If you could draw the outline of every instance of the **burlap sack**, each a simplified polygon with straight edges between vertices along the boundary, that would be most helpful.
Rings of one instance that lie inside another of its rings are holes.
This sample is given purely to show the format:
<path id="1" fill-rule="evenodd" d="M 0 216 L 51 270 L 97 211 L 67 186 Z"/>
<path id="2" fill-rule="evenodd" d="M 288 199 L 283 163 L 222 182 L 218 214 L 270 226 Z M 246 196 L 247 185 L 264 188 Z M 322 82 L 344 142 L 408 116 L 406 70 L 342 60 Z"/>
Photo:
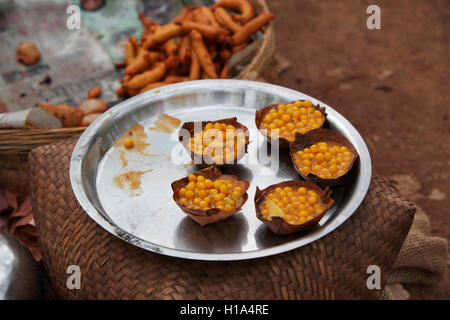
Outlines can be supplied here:
<path id="1" fill-rule="evenodd" d="M 406 284 L 433 285 L 440 281 L 444 276 L 447 268 L 448 250 L 448 244 L 446 240 L 440 237 L 430 236 L 430 223 L 428 218 L 423 209 L 417 206 L 416 214 L 411 228 L 397 257 L 393 268 L 387 277 L 387 283 L 391 284 L 400 283 Z"/>
<path id="2" fill-rule="evenodd" d="M 409 295 L 400 284 L 409 284 L 430 286 L 436 284 L 445 276 L 447 268 L 448 252 L 448 242 L 443 238 L 430 235 L 431 228 L 428 217 L 421 207 L 416 206 L 416 213 L 410 230 L 396 259 L 392 268 L 386 277 L 386 285 L 380 298 L 384 300 L 403 299 L 407 299 Z"/>

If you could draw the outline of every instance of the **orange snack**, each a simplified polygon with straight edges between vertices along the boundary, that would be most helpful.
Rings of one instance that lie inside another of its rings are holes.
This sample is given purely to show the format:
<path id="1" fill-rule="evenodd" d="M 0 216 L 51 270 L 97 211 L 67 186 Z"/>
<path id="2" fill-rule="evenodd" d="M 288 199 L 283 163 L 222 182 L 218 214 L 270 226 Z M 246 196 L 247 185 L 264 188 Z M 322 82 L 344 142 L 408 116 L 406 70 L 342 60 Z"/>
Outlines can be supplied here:
<path id="1" fill-rule="evenodd" d="M 136 59 L 137 55 L 137 48 L 135 44 L 133 43 L 136 39 L 137 42 L 136 38 L 132 37 L 130 37 L 126 44 L 125 51 L 125 61 L 126 65 L 130 65 Z"/>
<path id="2" fill-rule="evenodd" d="M 267 130 L 267 136 L 270 138 L 278 137 L 292 142 L 295 138 L 295 134 L 299 133 L 303 134 L 311 130 L 319 128 L 323 125 L 326 119 L 326 115 L 318 107 L 314 106 L 310 100 L 300 101 L 301 100 L 286 104 L 279 104 L 270 106 L 257 111 L 256 120 L 258 128 Z"/>
<path id="3" fill-rule="evenodd" d="M 142 45 L 143 49 L 148 49 L 159 43 L 161 43 L 173 37 L 178 36 L 183 32 L 183 28 L 179 25 L 174 23 L 171 23 L 166 25 L 162 26 L 155 31 L 155 33 L 151 34 L 148 38 Z"/>
<path id="4" fill-rule="evenodd" d="M 305 175 L 312 173 L 323 179 L 335 179 L 347 173 L 352 163 L 354 155 L 349 148 L 334 143 L 320 142 L 310 146 L 310 147 L 300 151 L 295 152 L 294 155 L 293 160 L 298 169 Z"/>
<path id="5" fill-rule="evenodd" d="M 156 82 L 163 78 L 165 74 L 166 70 L 166 65 L 158 61 L 152 69 L 141 74 L 135 76 L 129 81 L 124 84 L 127 90 L 138 90 L 142 88 L 151 83 Z"/>
<path id="6" fill-rule="evenodd" d="M 202 6 L 198 9 L 200 13 L 208 19 L 210 24 L 214 26 L 215 27 L 219 27 L 220 29 L 220 26 L 216 19 L 214 14 L 210 8 Z"/>
<path id="7" fill-rule="evenodd" d="M 237 32 L 232 36 L 232 40 L 234 45 L 237 45 L 242 43 L 248 40 L 252 34 L 253 34 L 260 29 L 274 18 L 274 15 L 270 13 L 263 13 L 258 16 L 247 23 Z"/>
<path id="8" fill-rule="evenodd" d="M 220 72 L 220 77 L 221 79 L 225 79 L 229 77 L 229 63 L 230 62 L 226 61 L 221 71 Z"/>
<path id="9" fill-rule="evenodd" d="M 17 59 L 25 64 L 30 65 L 35 63 L 39 61 L 41 56 L 41 54 L 34 42 L 22 42 L 17 48 Z"/>
<path id="10" fill-rule="evenodd" d="M 333 205 L 334 201 L 331 197 L 332 192 L 330 188 L 323 189 L 309 182 L 297 181 L 286 181 L 268 187 L 263 190 L 256 188 L 254 203 L 255 201 L 256 216 L 276 234 L 289 234 L 294 232 L 307 230 L 312 228 L 316 225 L 329 209 Z"/>
<path id="11" fill-rule="evenodd" d="M 140 48 L 138 52 L 138 55 L 134 61 L 126 67 L 126 74 L 129 75 L 133 75 L 138 73 L 142 71 L 147 67 L 152 65 L 153 64 L 157 61 L 163 58 L 163 54 L 159 52 L 151 51 L 147 51 L 141 48 Z"/>
<path id="12" fill-rule="evenodd" d="M 192 46 L 197 56 L 199 63 L 203 70 L 207 75 L 208 77 L 213 78 L 219 78 L 215 70 L 215 67 L 210 54 L 207 49 L 203 41 L 202 35 L 196 30 L 192 30 L 190 34 L 192 41 Z"/>
<path id="13" fill-rule="evenodd" d="M 214 4 L 213 8 L 222 7 L 239 11 L 241 13 L 239 14 L 232 14 L 233 18 L 241 22 L 245 23 L 254 17 L 255 14 L 253 6 L 247 1 L 245 0 L 220 0 L 220 1 Z"/>
<path id="14" fill-rule="evenodd" d="M 212 25 L 208 25 L 196 22 L 188 21 L 186 21 L 182 23 L 183 30 L 187 31 L 196 30 L 200 32 L 203 36 L 207 38 L 214 39 L 219 37 L 219 35 L 228 35 L 228 31 L 224 28 L 218 27 Z"/>
<path id="15" fill-rule="evenodd" d="M 179 52 L 180 62 L 185 65 L 187 65 L 188 64 L 191 57 L 191 47 L 190 40 L 189 36 L 184 36 L 181 38 Z"/>
<path id="16" fill-rule="evenodd" d="M 89 89 L 87 97 L 89 98 L 87 99 L 96 98 L 100 96 L 102 91 L 102 87 L 100 86 L 98 86 L 98 87 L 90 89 Z"/>
<path id="17" fill-rule="evenodd" d="M 189 152 L 195 164 L 210 165 L 214 164 L 218 166 L 225 165 L 231 165 L 237 163 L 246 154 L 249 141 L 249 132 L 247 127 L 237 121 L 237 117 L 231 118 L 221 119 L 213 121 L 201 122 L 202 131 L 198 132 L 198 122 L 187 122 L 182 125 L 179 138 L 180 141 Z M 183 133 L 189 133 L 189 136 L 184 136 Z"/>
<path id="18" fill-rule="evenodd" d="M 139 19 L 145 27 L 147 29 L 157 24 L 156 22 L 146 17 L 144 14 L 140 13 L 139 12 L 138 18 L 139 16 Z"/>
<path id="19" fill-rule="evenodd" d="M 72 107 L 68 105 L 53 105 L 45 102 L 38 105 L 40 107 L 50 114 L 58 118 L 61 122 L 63 127 L 77 127 L 79 126 L 84 115 L 82 111 Z"/>
<path id="20" fill-rule="evenodd" d="M 189 76 L 189 80 L 196 80 L 200 79 L 201 69 L 198 59 L 198 58 L 194 50 L 192 50 L 191 55 L 191 62 Z"/>
<path id="21" fill-rule="evenodd" d="M 212 166 L 196 172 L 171 184 L 173 192 L 173 199 L 182 210 L 191 218 L 202 226 L 223 220 L 237 213 L 247 200 L 248 196 L 247 191 L 250 184 L 247 180 L 240 180 L 235 176 L 222 174 L 217 167 Z"/>
<path id="22" fill-rule="evenodd" d="M 162 44 L 161 48 L 165 51 L 166 55 L 169 56 L 175 54 L 178 50 L 180 46 L 180 40 L 178 39 L 170 39 L 168 40 Z"/>
<path id="23" fill-rule="evenodd" d="M 221 7 L 218 7 L 214 12 L 216 18 L 221 24 L 229 29 L 234 33 L 238 32 L 238 31 L 243 27 L 236 22 L 235 22 L 225 9 Z"/>

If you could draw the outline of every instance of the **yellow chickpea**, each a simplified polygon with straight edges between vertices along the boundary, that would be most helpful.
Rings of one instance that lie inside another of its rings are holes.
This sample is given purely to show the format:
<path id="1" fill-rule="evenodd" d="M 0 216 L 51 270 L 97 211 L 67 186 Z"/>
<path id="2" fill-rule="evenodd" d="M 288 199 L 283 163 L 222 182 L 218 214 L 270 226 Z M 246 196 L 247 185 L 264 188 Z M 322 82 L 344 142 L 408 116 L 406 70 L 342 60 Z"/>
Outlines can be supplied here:
<path id="1" fill-rule="evenodd" d="M 132 139 L 128 138 L 124 141 L 124 147 L 129 148 L 135 147 L 134 146 L 134 141 Z"/>

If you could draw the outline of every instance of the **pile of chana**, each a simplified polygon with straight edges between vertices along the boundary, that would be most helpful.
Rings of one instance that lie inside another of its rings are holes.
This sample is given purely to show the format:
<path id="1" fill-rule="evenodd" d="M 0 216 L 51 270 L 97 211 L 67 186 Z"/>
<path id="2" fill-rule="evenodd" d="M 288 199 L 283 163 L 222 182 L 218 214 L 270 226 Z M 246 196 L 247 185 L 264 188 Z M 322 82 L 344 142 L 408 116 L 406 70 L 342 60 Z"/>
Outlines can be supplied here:
<path id="1" fill-rule="evenodd" d="M 298 101 L 288 104 L 281 104 L 269 110 L 264 117 L 260 126 L 263 129 L 267 129 L 267 133 L 269 137 L 275 136 L 274 135 L 271 130 L 278 130 L 278 136 L 290 141 L 294 141 L 296 132 L 303 134 L 313 129 L 316 129 L 321 127 L 325 121 L 325 117 L 319 110 L 315 109 L 311 101 L 309 99 L 304 101 Z"/>
<path id="2" fill-rule="evenodd" d="M 245 192 L 239 181 L 234 181 L 230 179 L 218 179 L 214 180 L 208 179 L 203 176 L 191 174 L 188 177 L 189 183 L 184 187 L 178 190 L 178 194 L 179 202 L 188 208 L 199 209 L 207 209 L 216 208 L 228 211 L 232 211 L 240 204 L 240 200 Z"/>
<path id="3" fill-rule="evenodd" d="M 349 169 L 353 156 L 352 152 L 347 147 L 325 142 L 320 142 L 310 146 L 309 148 L 305 148 L 304 150 L 295 152 L 293 159 L 295 164 L 301 173 L 305 175 L 312 173 L 321 178 L 326 179 L 333 179 L 344 175 Z"/>
<path id="4" fill-rule="evenodd" d="M 237 130 L 236 126 L 224 123 L 207 123 L 202 132 L 196 134 L 190 138 L 189 145 L 189 150 L 199 155 L 206 155 L 210 156 L 215 164 L 219 164 L 228 163 L 232 161 L 245 150 L 245 146 L 248 141 L 243 130 Z"/>
<path id="5" fill-rule="evenodd" d="M 269 220 L 278 215 L 290 224 L 299 225 L 309 221 L 325 211 L 325 207 L 321 202 L 316 191 L 302 187 L 298 188 L 288 187 L 277 187 L 275 190 L 267 194 L 261 208 L 261 213 L 263 217 Z"/>

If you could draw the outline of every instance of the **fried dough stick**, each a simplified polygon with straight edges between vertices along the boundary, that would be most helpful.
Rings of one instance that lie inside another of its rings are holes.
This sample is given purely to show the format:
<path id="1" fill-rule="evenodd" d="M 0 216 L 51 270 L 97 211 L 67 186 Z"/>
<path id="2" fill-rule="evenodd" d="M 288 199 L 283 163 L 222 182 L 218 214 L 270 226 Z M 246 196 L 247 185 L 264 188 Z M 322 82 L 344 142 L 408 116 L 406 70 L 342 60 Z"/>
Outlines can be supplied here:
<path id="1" fill-rule="evenodd" d="M 148 49 L 157 44 L 160 43 L 164 42 L 169 39 L 173 37 L 178 36 L 183 32 L 183 28 L 179 25 L 174 23 L 171 23 L 160 27 L 152 34 L 148 37 L 142 45 L 143 49 Z"/>
<path id="2" fill-rule="evenodd" d="M 209 20 L 210 24 L 214 26 L 215 27 L 219 27 L 220 29 L 220 26 L 217 20 L 216 19 L 214 14 L 210 8 L 202 6 L 198 9 L 200 13 L 201 14 Z"/>
<path id="3" fill-rule="evenodd" d="M 234 33 L 238 32 L 238 31 L 243 27 L 236 22 L 235 22 L 225 9 L 221 7 L 218 7 L 214 12 L 216 18 L 218 22 L 229 29 Z"/>
<path id="4" fill-rule="evenodd" d="M 236 33 L 232 36 L 233 45 L 235 46 L 240 44 L 248 40 L 252 34 L 259 30 L 260 29 L 274 18 L 274 15 L 270 13 L 262 13 L 247 23 Z"/>
<path id="5" fill-rule="evenodd" d="M 193 30 L 189 33 L 192 40 L 192 47 L 198 59 L 200 65 L 208 77 L 213 78 L 219 78 L 215 70 L 215 66 L 209 53 L 203 41 L 203 37 L 202 37 L 201 33 L 196 30 Z"/>
<path id="6" fill-rule="evenodd" d="M 237 20 L 243 23 L 245 23 L 254 17 L 255 14 L 253 6 L 247 1 L 245 0 L 220 0 L 220 1 L 216 3 L 213 5 L 213 9 L 215 9 L 219 7 L 224 7 L 230 9 L 236 10 L 240 12 L 240 14 L 232 14 L 232 17 Z"/>
<path id="7" fill-rule="evenodd" d="M 187 20 L 182 23 L 182 26 L 183 30 L 188 31 L 196 30 L 200 32 L 204 37 L 211 39 L 215 39 L 219 37 L 220 36 L 224 36 L 228 35 L 228 30 L 224 28 L 218 27 L 211 25 L 204 24 Z"/>
<path id="8" fill-rule="evenodd" d="M 137 52 L 136 50 L 137 46 L 133 42 L 138 40 L 134 37 L 130 37 L 127 42 L 126 44 L 125 51 L 125 61 L 126 65 L 130 65 L 135 60 L 137 56 Z"/>
<path id="9" fill-rule="evenodd" d="M 126 67 L 126 74 L 128 75 L 132 75 L 136 74 L 140 72 L 147 67 L 152 65 L 153 64 L 157 61 L 163 58 L 163 54 L 159 52 L 149 51 L 143 50 L 145 49 L 140 48 L 138 52 L 138 55 L 134 61 Z"/>
<path id="10" fill-rule="evenodd" d="M 180 41 L 179 55 L 181 63 L 186 66 L 189 62 L 191 54 L 191 47 L 190 40 L 189 36 L 183 36 Z"/>
<path id="11" fill-rule="evenodd" d="M 135 76 L 130 80 L 124 84 L 125 89 L 130 92 L 141 89 L 151 83 L 156 82 L 163 78 L 166 71 L 166 67 L 165 63 L 159 62 L 150 70 L 142 73 Z"/>
<path id="12" fill-rule="evenodd" d="M 198 58 L 195 52 L 195 50 L 192 50 L 191 55 L 191 62 L 189 76 L 189 80 L 196 80 L 200 79 L 201 69 L 201 67 L 199 63 Z"/>

